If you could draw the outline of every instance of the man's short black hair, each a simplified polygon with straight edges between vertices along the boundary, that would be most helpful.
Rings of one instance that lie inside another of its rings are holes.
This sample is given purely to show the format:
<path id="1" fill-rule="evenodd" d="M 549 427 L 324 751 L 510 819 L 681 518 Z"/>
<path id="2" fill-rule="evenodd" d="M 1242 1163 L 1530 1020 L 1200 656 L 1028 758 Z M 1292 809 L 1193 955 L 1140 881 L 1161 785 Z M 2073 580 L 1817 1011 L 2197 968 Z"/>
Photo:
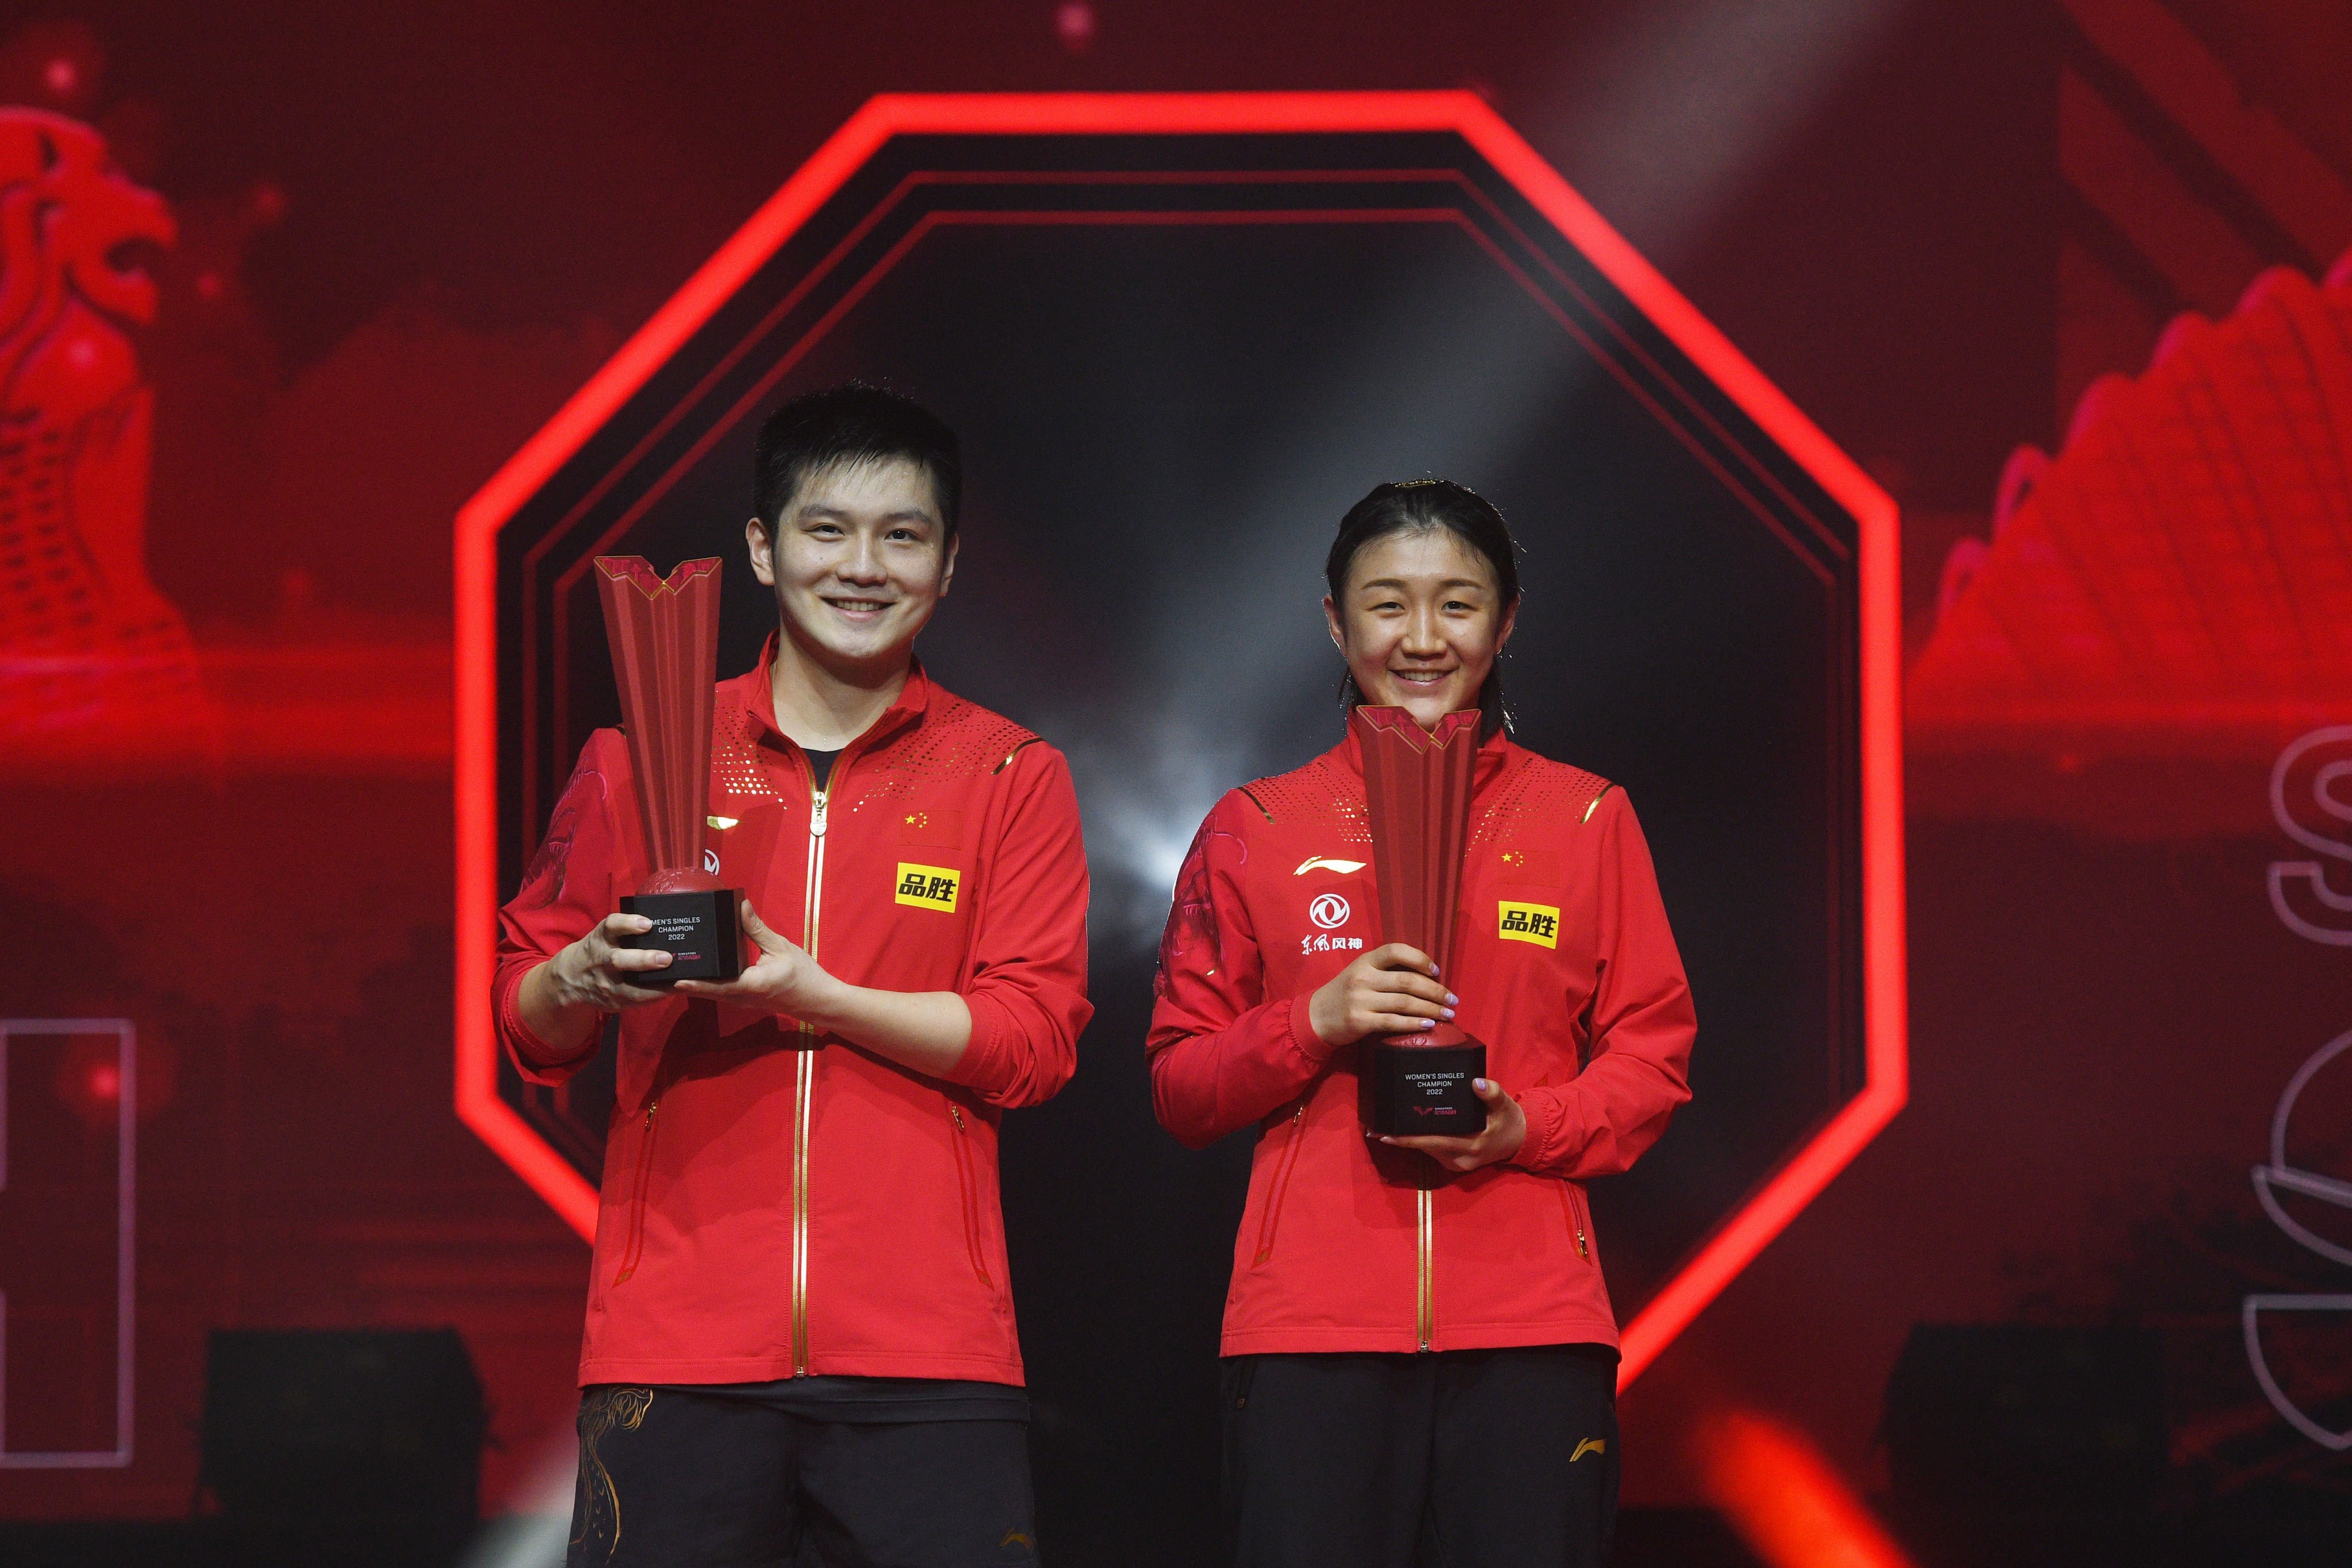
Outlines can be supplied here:
<path id="1" fill-rule="evenodd" d="M 773 412 L 761 426 L 755 446 L 754 500 L 756 513 L 773 535 L 800 483 L 809 475 L 834 465 L 905 459 L 919 464 L 931 478 L 944 531 L 942 544 L 956 536 L 961 500 L 961 458 L 959 438 L 944 422 L 905 395 L 862 383 L 854 383 L 798 396 Z"/>

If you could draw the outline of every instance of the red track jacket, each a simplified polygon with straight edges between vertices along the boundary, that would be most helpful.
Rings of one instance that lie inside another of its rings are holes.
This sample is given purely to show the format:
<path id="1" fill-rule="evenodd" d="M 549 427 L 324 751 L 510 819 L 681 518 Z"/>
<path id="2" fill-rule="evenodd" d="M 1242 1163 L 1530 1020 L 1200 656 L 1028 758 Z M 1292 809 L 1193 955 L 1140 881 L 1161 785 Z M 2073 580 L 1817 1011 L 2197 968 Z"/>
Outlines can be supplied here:
<path id="1" fill-rule="evenodd" d="M 1228 793 L 1204 821 L 1177 882 L 1148 1044 L 1158 1119 L 1195 1148 L 1255 1121 L 1260 1127 L 1224 1317 L 1222 1353 L 1423 1351 L 1618 1341 L 1581 1184 L 1630 1167 L 1685 1100 L 1695 1013 L 1644 842 L 1626 797 L 1604 780 L 1535 755 L 1496 734 L 1479 750 L 1456 952 L 1444 980 L 1461 998 L 1456 1023 L 1488 1047 L 1488 1074 L 1519 1100 L 1528 1130 L 1517 1159 L 1456 1177 L 1419 1153 L 1368 1144 L 1359 1119 L 1354 1049 L 1324 1047 L 1308 1026 L 1309 995 L 1380 940 L 1360 753 L 1352 737 L 1301 770 Z"/>
<path id="2" fill-rule="evenodd" d="M 1068 1081 L 1085 1022 L 1087 872 L 1073 787 L 1064 757 L 1025 730 L 938 688 L 915 668 L 899 700 L 838 756 L 821 796 L 802 752 L 775 728 L 766 655 L 755 670 L 717 687 L 710 805 L 721 885 L 742 889 L 767 922 L 850 983 L 902 991 L 955 990 L 971 1006 L 973 1037 L 950 1081 L 934 1080 L 769 1014 L 678 997 L 625 1014 L 579 1380 L 589 1383 L 751 1383 L 813 1373 L 1023 1382 L 998 1196 L 997 1132 L 1001 1109 L 1045 1101 Z M 523 1025 L 515 1004 L 522 975 L 614 911 L 646 868 L 626 743 L 616 730 L 592 735 L 518 897 L 505 909 L 495 999 L 504 1044 L 528 1079 L 560 1085 L 595 1050 L 562 1059 Z"/>

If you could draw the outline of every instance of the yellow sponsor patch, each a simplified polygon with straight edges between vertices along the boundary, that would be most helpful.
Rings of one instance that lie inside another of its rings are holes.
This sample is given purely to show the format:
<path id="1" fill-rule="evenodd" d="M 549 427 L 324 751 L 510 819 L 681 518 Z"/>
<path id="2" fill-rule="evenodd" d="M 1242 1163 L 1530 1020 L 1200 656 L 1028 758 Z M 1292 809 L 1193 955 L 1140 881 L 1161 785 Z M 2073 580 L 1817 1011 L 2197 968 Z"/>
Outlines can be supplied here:
<path id="1" fill-rule="evenodd" d="M 895 897 L 896 902 L 952 913 L 956 908 L 961 872 L 954 868 L 904 863 L 898 863 Z"/>
<path id="2" fill-rule="evenodd" d="M 1556 950 L 1559 912 L 1558 907 L 1498 900 L 1498 936 L 1503 940 L 1525 942 Z"/>

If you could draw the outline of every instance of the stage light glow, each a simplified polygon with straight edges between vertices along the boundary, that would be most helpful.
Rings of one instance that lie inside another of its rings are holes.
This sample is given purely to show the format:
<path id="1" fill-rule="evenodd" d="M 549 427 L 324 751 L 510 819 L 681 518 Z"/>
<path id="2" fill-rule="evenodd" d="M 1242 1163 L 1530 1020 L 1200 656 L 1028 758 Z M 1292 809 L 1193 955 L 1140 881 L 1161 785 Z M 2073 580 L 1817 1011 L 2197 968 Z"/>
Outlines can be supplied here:
<path id="1" fill-rule="evenodd" d="M 1910 1560 L 1820 1451 L 1797 1430 L 1750 1411 L 1728 1411 L 1705 1419 L 1695 1442 L 1707 1495 L 1752 1551 L 1772 1568 L 1910 1568 Z"/>
<path id="2" fill-rule="evenodd" d="M 1091 46 L 1097 34 L 1097 21 L 1093 6 L 1083 0 L 1066 0 L 1055 11 L 1055 30 L 1062 46 L 1072 54 L 1084 54 Z"/>
<path id="3" fill-rule="evenodd" d="M 1809 5 L 1754 5 L 1743 0 L 1704 0 L 1697 4 L 1625 8 L 1620 37 L 1597 47 L 1587 45 L 1575 88 L 1555 99 L 1553 109 L 1529 106 L 1522 117 L 1539 128 L 1585 188 L 1605 191 L 1615 224 L 1635 235 L 1651 258 L 1675 259 L 1696 239 L 1710 217 L 1733 206 L 1740 184 L 1796 132 L 1834 84 L 1855 68 L 1911 6 L 1908 0 L 1823 0 Z"/>
<path id="4" fill-rule="evenodd" d="M 565 1562 L 577 1475 L 577 1439 L 569 1426 L 552 1434 L 543 1445 L 528 1480 L 506 1514 L 485 1522 L 469 1544 L 459 1568 L 559 1568 Z"/>
<path id="5" fill-rule="evenodd" d="M 1199 824 L 1227 789 L 1248 773 L 1241 756 L 1208 738 L 1213 731 L 1174 711 L 1162 710 L 1156 718 L 1112 738 L 1076 726 L 1046 723 L 1046 731 L 1075 737 L 1064 749 L 1075 773 L 1090 781 L 1085 831 L 1090 868 L 1097 874 L 1091 894 L 1090 921 L 1094 933 L 1146 952 L 1156 948 L 1167 918 L 1175 882 Z"/>

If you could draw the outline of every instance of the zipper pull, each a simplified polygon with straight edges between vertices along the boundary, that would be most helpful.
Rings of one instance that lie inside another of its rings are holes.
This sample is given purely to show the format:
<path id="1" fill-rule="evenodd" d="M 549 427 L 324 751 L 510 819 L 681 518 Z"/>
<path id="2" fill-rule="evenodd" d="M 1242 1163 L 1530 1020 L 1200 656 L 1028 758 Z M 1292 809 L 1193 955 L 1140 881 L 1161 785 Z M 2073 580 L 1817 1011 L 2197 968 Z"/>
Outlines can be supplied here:
<path id="1" fill-rule="evenodd" d="M 826 832 L 828 795 L 826 791 L 815 791 L 813 797 L 814 812 L 810 830 L 813 837 L 823 837 Z"/>
<path id="2" fill-rule="evenodd" d="M 645 1124 L 649 1131 L 653 1125 L 658 1100 L 648 1104 L 645 1118 Z"/>
<path id="3" fill-rule="evenodd" d="M 951 1103 L 950 1109 L 951 1117 L 960 1131 L 964 1131 L 965 1123 L 960 1107 Z"/>
<path id="4" fill-rule="evenodd" d="M 1589 1260 L 1589 1251 L 1585 1234 L 1580 1226 L 1574 1231 L 1574 1237 L 1580 1258 Z"/>

